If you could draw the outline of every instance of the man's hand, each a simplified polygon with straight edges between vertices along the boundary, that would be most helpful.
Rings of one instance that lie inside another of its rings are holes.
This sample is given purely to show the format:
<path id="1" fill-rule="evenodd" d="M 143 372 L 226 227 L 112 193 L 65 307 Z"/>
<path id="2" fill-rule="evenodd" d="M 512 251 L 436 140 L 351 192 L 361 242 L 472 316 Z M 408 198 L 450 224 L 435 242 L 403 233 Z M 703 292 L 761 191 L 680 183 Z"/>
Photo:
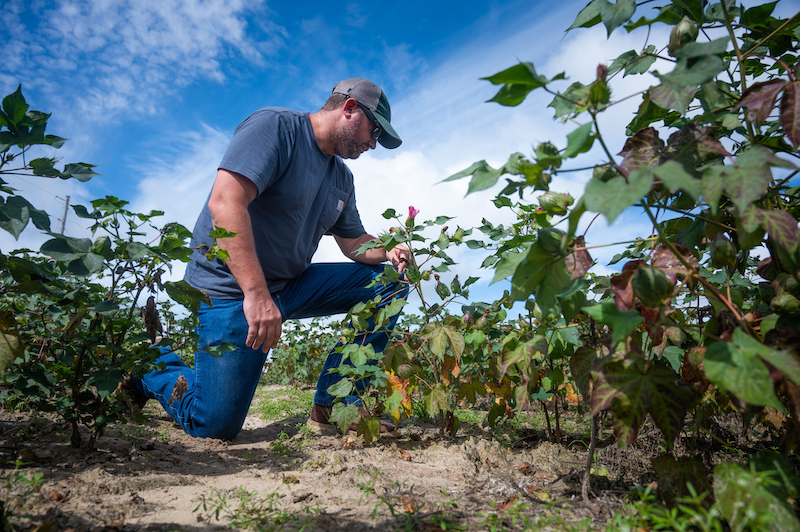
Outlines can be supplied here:
<path id="1" fill-rule="evenodd" d="M 392 265 L 398 269 L 398 272 L 402 274 L 405 268 L 411 262 L 411 252 L 404 246 L 398 245 L 386 252 L 386 260 L 391 261 Z"/>
<path id="2" fill-rule="evenodd" d="M 402 245 L 398 245 L 386 252 L 383 248 L 377 247 L 366 250 L 363 254 L 358 254 L 358 251 L 363 244 L 372 241 L 377 241 L 378 239 L 371 235 L 365 233 L 359 237 L 353 238 L 346 238 L 335 236 L 337 242 L 344 255 L 359 263 L 375 265 L 389 260 L 401 274 L 406 266 L 412 262 L 412 255 L 409 249 Z"/>
<path id="3" fill-rule="evenodd" d="M 260 348 L 264 352 L 276 347 L 281 334 L 282 319 L 280 311 L 269 293 L 260 296 L 250 295 L 245 295 L 243 306 L 244 314 L 249 327 L 245 345 L 256 350 Z"/>

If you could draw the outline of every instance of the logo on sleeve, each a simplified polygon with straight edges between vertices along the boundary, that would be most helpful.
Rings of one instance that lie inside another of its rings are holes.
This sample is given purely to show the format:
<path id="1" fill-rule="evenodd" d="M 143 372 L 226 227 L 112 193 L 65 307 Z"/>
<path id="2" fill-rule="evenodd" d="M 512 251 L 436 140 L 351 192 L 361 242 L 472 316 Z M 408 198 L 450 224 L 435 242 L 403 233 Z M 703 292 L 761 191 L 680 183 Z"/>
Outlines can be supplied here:
<path id="1" fill-rule="evenodd" d="M 341 212 L 342 211 L 344 206 L 344 202 L 341 200 L 339 200 L 337 206 L 337 211 Z"/>

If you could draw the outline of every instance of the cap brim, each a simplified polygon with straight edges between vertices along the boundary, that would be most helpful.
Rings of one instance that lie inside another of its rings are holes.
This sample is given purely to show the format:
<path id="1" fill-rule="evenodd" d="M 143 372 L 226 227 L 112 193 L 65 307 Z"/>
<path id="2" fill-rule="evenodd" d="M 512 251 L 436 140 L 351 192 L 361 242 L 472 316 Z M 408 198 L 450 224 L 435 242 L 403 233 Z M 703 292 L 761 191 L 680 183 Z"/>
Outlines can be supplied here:
<path id="1" fill-rule="evenodd" d="M 388 149 L 394 149 L 400 146 L 402 142 L 398 135 L 389 122 L 378 113 L 374 113 L 374 115 L 379 122 L 383 130 L 383 132 L 379 138 L 378 141 L 382 146 Z"/>

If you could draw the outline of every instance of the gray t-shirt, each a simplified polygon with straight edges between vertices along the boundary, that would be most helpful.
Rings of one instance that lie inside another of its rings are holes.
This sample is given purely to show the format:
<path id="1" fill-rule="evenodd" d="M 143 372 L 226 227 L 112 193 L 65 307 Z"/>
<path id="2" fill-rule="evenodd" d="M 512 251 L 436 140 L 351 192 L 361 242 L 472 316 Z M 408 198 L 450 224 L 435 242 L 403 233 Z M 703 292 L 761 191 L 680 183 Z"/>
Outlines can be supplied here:
<path id="1" fill-rule="evenodd" d="M 259 196 L 247 207 L 251 218 L 256 252 L 271 293 L 284 288 L 288 281 L 300 275 L 309 266 L 323 234 L 331 234 L 346 238 L 355 238 L 365 233 L 357 211 L 352 174 L 340 157 L 324 154 L 316 141 L 308 114 L 283 108 L 269 107 L 255 112 L 239 125 L 219 167 L 242 175 L 257 185 Z M 244 296 L 231 272 L 219 258 L 209 261 L 201 251 L 195 251 L 183 277 L 193 287 L 207 291 L 210 298 L 227 299 L 240 299 Z M 192 247 L 206 249 L 214 242 L 208 235 L 213 229 L 207 200 L 194 229 Z"/>

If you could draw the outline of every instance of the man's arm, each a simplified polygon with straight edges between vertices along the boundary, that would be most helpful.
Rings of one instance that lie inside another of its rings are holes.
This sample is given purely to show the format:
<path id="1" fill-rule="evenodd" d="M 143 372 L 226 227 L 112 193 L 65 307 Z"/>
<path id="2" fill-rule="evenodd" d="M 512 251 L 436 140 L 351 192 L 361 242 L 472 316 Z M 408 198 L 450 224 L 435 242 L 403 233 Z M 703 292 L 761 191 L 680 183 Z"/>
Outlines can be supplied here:
<path id="1" fill-rule="evenodd" d="M 251 221 L 247 206 L 258 196 L 258 189 L 253 182 L 239 174 L 220 169 L 217 176 L 209 201 L 209 208 L 214 226 L 238 233 L 234 238 L 223 238 L 218 241 L 220 248 L 228 252 L 229 257 L 226 263 L 244 293 L 243 309 L 249 327 L 246 342 L 247 346 L 257 349 L 263 345 L 264 352 L 276 346 L 281 333 L 281 315 L 271 296 L 261 267 L 256 254 Z"/>
<path id="2" fill-rule="evenodd" d="M 357 238 L 345 238 L 334 235 L 336 241 L 344 255 L 353 260 L 360 263 L 374 265 L 382 262 L 389 261 L 402 273 L 406 265 L 410 263 L 411 257 L 410 251 L 404 246 L 398 245 L 388 252 L 381 248 L 376 248 L 370 249 L 359 255 L 358 250 L 364 243 L 377 240 L 374 236 L 365 233 Z"/>

